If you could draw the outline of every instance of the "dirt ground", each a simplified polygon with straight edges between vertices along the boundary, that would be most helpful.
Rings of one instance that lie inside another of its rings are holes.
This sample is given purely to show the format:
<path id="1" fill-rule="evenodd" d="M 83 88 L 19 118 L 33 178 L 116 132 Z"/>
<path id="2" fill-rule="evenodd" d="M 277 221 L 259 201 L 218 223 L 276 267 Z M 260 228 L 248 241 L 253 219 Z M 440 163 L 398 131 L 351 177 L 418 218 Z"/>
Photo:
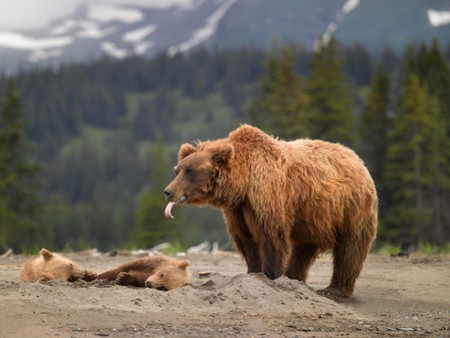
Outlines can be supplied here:
<path id="1" fill-rule="evenodd" d="M 0 337 L 231 337 L 450 337 L 450 255 L 391 257 L 384 255 L 370 255 L 357 285 L 354 297 L 344 302 L 336 302 L 319 295 L 314 291 L 326 287 L 331 275 L 331 255 L 324 255 L 317 260 L 312 269 L 308 285 L 283 277 L 273 281 L 260 274 L 246 274 L 245 264 L 237 254 L 230 253 L 188 255 L 194 279 L 192 285 L 167 292 L 149 289 L 120 286 L 96 281 L 69 283 L 55 281 L 43 283 L 22 283 L 19 279 L 21 265 L 29 257 L 18 255 L 0 258 Z M 100 273 L 135 257 L 129 256 L 74 253 L 65 255 L 88 269 Z"/>

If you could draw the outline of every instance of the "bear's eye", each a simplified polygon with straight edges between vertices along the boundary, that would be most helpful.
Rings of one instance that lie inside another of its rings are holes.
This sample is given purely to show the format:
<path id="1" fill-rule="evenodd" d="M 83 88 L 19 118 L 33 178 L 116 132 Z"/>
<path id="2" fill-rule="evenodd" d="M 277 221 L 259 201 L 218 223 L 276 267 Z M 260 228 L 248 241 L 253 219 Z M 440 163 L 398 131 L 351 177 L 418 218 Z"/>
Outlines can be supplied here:
<path id="1" fill-rule="evenodd" d="M 165 276 L 165 274 L 161 273 L 160 276 L 160 278 L 164 278 Z"/>
<path id="2" fill-rule="evenodd" d="M 194 172 L 191 168 L 190 169 L 189 167 L 185 169 L 185 174 L 189 176 L 193 176 Z"/>

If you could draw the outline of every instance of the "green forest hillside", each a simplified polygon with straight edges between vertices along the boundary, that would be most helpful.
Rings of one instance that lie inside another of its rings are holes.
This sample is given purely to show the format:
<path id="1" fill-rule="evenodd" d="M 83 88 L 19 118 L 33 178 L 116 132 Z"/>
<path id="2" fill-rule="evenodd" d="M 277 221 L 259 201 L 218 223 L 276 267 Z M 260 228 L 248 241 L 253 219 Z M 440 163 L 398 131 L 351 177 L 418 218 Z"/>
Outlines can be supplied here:
<path id="1" fill-rule="evenodd" d="M 303 137 L 319 138 L 343 143 L 355 149 L 367 163 L 377 185 L 380 197 L 379 243 L 412 244 L 429 242 L 442 245 L 450 242 L 450 210 L 446 210 L 450 196 L 450 156 L 448 144 L 450 129 L 450 106 L 449 102 L 450 74 L 448 61 L 438 44 L 413 46 L 402 56 L 388 49 L 374 60 L 361 44 L 342 50 L 336 40 L 313 53 L 291 46 L 274 46 L 270 52 L 257 49 L 211 52 L 200 50 L 185 55 L 179 54 L 172 57 L 162 54 L 150 59 L 134 57 L 119 61 L 103 60 L 86 64 L 69 64 L 53 69 L 27 71 L 14 76 L 14 86 L 11 90 L 11 77 L 0 77 L 2 117 L 0 121 L 0 139 L 6 135 L 11 123 L 4 116 L 14 116 L 15 107 L 6 103 L 13 96 L 20 101 L 21 120 L 26 121 L 23 156 L 38 168 L 23 180 L 17 179 L 17 190 L 24 189 L 38 195 L 40 200 L 32 210 L 9 209 L 11 177 L 23 177 L 9 169 L 7 159 L 12 149 L 2 141 L 0 151 L 0 247 L 21 251 L 44 246 L 54 249 L 79 249 L 93 247 L 105 250 L 121 247 L 147 248 L 165 241 L 183 247 L 209 240 L 228 246 L 228 236 L 220 213 L 210 208 L 186 208 L 174 211 L 175 220 L 165 220 L 164 215 L 165 202 L 162 190 L 171 179 L 178 149 L 182 143 L 223 137 L 242 123 L 252 123 L 277 136 L 287 139 Z M 31 189 L 30 179 L 39 184 Z"/>

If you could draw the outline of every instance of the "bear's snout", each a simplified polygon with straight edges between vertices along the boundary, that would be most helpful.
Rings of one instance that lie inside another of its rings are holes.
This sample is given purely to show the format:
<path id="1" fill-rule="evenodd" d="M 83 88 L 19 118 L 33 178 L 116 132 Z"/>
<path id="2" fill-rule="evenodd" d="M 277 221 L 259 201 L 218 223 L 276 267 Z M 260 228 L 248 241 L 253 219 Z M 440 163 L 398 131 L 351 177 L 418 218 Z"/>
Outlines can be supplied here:
<path id="1" fill-rule="evenodd" d="M 172 197 L 173 194 L 173 191 L 167 188 L 166 189 L 165 188 L 163 192 L 167 201 L 168 200 Z"/>
<path id="2" fill-rule="evenodd" d="M 150 280 L 147 280 L 145 283 L 145 287 L 150 288 L 155 288 L 153 284 Z M 161 285 L 162 286 L 157 286 L 156 289 L 162 291 L 168 291 L 168 290 L 165 286 Z"/>

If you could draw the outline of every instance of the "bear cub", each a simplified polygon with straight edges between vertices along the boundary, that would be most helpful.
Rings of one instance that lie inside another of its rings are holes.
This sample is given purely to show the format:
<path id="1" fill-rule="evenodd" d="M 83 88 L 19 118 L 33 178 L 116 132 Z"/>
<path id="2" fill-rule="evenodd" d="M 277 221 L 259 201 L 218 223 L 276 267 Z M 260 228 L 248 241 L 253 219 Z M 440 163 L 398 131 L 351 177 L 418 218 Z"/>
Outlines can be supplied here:
<path id="1" fill-rule="evenodd" d="M 36 281 L 40 282 L 52 280 L 61 280 L 71 282 L 81 279 L 88 281 L 92 281 L 97 277 L 96 273 L 84 269 L 71 260 L 61 255 L 52 252 L 44 248 L 40 250 L 40 255 L 31 257 L 24 265 L 21 272 L 21 281 Z"/>
<path id="2" fill-rule="evenodd" d="M 115 268 L 98 275 L 97 279 L 103 279 L 115 281 L 116 284 L 140 287 L 154 288 L 160 290 L 168 291 L 191 283 L 192 278 L 190 270 L 188 269 L 189 261 L 185 260 L 179 261 L 171 257 L 159 255 L 135 260 L 123 264 Z"/>

